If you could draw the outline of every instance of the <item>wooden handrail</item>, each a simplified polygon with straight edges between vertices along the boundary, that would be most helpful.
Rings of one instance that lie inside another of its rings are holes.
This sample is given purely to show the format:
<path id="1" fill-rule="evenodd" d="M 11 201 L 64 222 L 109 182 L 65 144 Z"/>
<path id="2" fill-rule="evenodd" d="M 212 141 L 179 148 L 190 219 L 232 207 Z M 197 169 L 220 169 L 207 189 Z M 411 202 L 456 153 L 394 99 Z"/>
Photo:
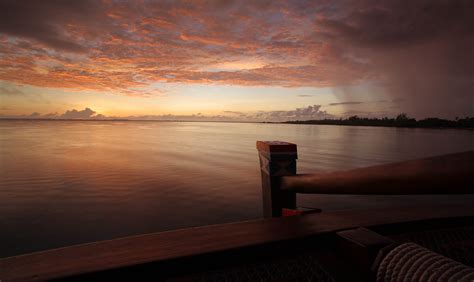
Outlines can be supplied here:
<path id="1" fill-rule="evenodd" d="M 171 261 L 175 259 L 190 257 L 253 246 L 288 240 L 292 240 L 320 234 L 326 234 L 352 228 L 411 222 L 434 219 L 453 218 L 470 218 L 474 216 L 474 207 L 470 205 L 456 205 L 433 209 L 429 207 L 406 207 L 402 209 L 389 208 L 330 212 L 319 214 L 312 214 L 283 218 L 276 218 L 177 230 L 173 231 L 140 235 L 49 250 L 6 258 L 0 258 L 0 281 L 41 281 L 106 270 L 125 268 L 153 262 Z"/>
<path id="2" fill-rule="evenodd" d="M 310 175 L 282 176 L 281 190 L 299 193 L 322 194 L 397 195 L 424 194 L 474 194 L 474 150 L 465 152 L 389 164 L 338 172 Z"/>

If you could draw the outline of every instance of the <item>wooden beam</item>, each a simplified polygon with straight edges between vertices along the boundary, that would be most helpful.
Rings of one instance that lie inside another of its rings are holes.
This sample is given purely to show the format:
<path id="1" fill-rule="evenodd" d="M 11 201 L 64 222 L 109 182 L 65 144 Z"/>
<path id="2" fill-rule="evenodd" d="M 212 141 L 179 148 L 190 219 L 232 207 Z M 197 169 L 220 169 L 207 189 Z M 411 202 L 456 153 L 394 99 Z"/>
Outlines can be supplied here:
<path id="1" fill-rule="evenodd" d="M 287 240 L 297 239 L 319 234 L 325 234 L 351 228 L 373 226 L 438 218 L 445 218 L 469 216 L 474 216 L 474 205 L 467 206 L 457 205 L 432 208 L 377 209 L 341 211 L 280 218 L 275 218 L 178 230 L 123 238 L 68 247 L 50 250 L 0 259 L 0 278 L 1 282 L 12 281 L 31 281 L 46 280 L 106 270 L 122 268 L 152 262 L 159 262 L 222 251 L 254 246 Z"/>
<path id="2" fill-rule="evenodd" d="M 474 194 L 474 151 L 465 152 L 434 157 L 376 166 L 345 171 L 310 175 L 285 176 L 282 180 L 282 190 L 291 191 L 298 193 L 325 194 L 375 194 L 384 195 L 435 194 Z"/>
<path id="3" fill-rule="evenodd" d="M 291 191 L 283 191 L 280 189 L 282 176 L 295 175 L 296 173 L 297 145 L 291 143 L 278 141 L 257 141 L 256 145 L 259 155 L 261 172 L 262 186 L 263 215 L 265 218 L 282 216 L 282 212 L 283 208 L 292 209 L 296 209 L 296 194 Z"/>

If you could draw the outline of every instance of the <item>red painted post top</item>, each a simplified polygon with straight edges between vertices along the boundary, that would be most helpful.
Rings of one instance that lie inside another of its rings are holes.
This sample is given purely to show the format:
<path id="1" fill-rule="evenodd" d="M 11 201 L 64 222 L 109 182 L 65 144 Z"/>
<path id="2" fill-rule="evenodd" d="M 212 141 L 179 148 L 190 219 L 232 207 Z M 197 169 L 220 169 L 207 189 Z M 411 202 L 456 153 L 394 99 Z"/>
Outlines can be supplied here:
<path id="1" fill-rule="evenodd" d="M 256 144 L 258 151 L 262 151 L 270 153 L 276 153 L 274 152 L 283 153 L 287 153 L 285 152 L 292 153 L 296 153 L 297 151 L 297 145 L 292 143 L 285 142 L 279 141 L 257 141 Z"/>

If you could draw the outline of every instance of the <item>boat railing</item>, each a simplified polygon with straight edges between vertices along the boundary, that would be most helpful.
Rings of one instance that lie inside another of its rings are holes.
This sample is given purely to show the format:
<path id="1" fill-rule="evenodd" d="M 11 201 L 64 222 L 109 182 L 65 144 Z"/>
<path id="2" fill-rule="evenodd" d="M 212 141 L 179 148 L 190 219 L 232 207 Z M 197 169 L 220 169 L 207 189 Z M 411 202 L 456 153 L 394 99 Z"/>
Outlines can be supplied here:
<path id="1" fill-rule="evenodd" d="M 277 141 L 257 141 L 257 148 L 259 152 L 262 181 L 263 217 L 277 217 L 287 214 L 295 214 L 297 209 L 296 200 L 296 193 L 309 194 L 384 195 L 424 195 L 447 194 L 472 194 L 474 190 L 473 186 L 474 180 L 474 151 L 470 151 L 401 162 L 342 171 L 316 174 L 296 174 L 297 145 L 292 143 Z"/>

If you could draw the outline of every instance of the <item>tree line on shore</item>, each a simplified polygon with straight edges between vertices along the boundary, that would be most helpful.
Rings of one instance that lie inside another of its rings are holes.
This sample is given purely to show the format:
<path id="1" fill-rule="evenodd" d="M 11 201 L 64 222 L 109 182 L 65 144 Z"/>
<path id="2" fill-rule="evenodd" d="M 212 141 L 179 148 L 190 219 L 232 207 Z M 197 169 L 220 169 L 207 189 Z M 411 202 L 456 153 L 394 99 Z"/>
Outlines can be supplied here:
<path id="1" fill-rule="evenodd" d="M 309 124 L 332 125 L 341 125 L 364 126 L 373 126 L 396 127 L 407 127 L 430 128 L 474 128 L 474 117 L 456 118 L 452 120 L 437 118 L 428 118 L 417 120 L 414 118 L 409 117 L 405 114 L 400 114 L 395 118 L 391 118 L 387 117 L 381 118 L 358 117 L 357 115 L 346 118 L 336 119 L 310 120 L 305 120 L 287 121 L 283 123 L 298 124 Z"/>

